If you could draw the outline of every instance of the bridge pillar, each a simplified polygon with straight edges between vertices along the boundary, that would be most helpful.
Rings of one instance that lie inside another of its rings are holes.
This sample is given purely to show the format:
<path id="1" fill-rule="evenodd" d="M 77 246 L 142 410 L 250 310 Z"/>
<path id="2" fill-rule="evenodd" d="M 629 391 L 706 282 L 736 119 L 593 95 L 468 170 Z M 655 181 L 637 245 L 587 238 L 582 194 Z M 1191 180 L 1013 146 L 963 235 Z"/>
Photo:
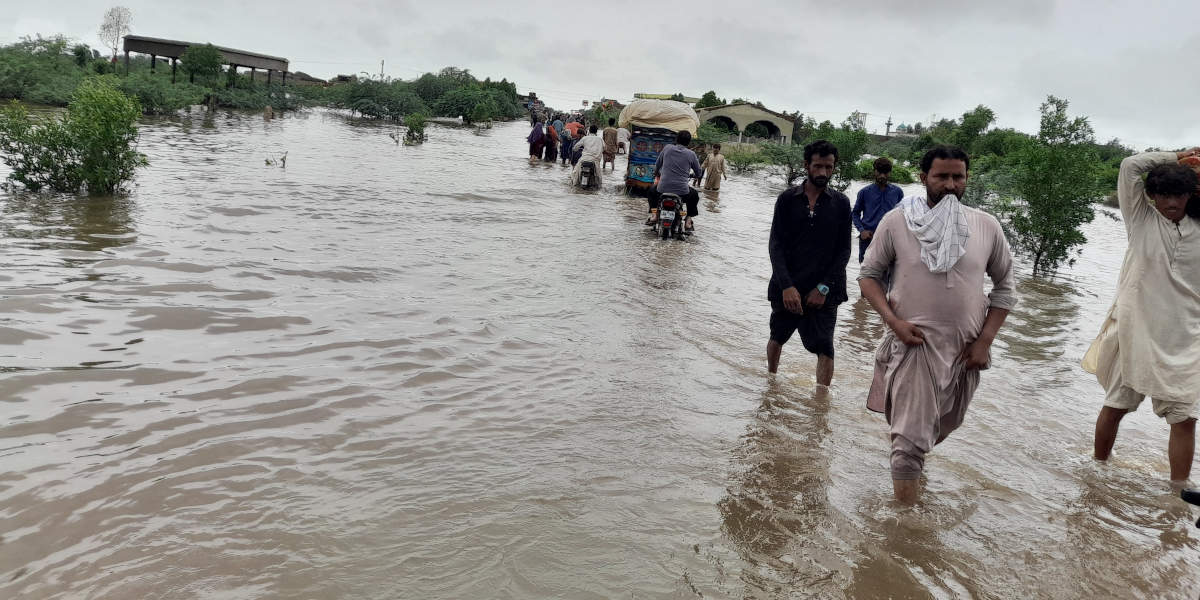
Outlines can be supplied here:
<path id="1" fill-rule="evenodd" d="M 250 79 L 252 83 L 256 80 L 255 79 L 256 68 L 251 66 Z"/>
<path id="2" fill-rule="evenodd" d="M 272 81 L 273 71 L 272 69 L 268 69 L 268 75 L 267 82 L 268 86 L 270 86 Z"/>
<path id="3" fill-rule="evenodd" d="M 171 75 L 172 78 L 171 81 L 173 85 L 176 81 L 176 77 L 177 59 L 173 57 L 171 60 L 171 64 L 172 68 Z"/>
<path id="4" fill-rule="evenodd" d="M 151 54 L 151 73 L 154 73 L 156 68 L 157 57 L 155 54 Z"/>
<path id="5" fill-rule="evenodd" d="M 130 66 L 130 54 L 127 49 L 124 54 L 124 58 L 125 74 L 128 75 Z"/>

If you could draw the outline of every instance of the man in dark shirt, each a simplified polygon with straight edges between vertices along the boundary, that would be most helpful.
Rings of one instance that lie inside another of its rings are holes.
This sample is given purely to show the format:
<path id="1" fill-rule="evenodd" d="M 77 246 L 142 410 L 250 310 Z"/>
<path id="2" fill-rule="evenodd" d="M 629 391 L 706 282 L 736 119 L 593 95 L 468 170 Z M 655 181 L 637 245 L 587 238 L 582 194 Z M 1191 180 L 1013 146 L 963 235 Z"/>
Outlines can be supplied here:
<path id="1" fill-rule="evenodd" d="M 853 224 L 859 233 L 859 263 L 863 262 L 866 250 L 870 244 L 875 230 L 885 214 L 896 206 L 904 196 L 900 187 L 888 182 L 892 168 L 892 162 L 885 157 L 880 157 L 874 163 L 874 185 L 868 186 L 859 191 L 852 213 Z"/>
<path id="2" fill-rule="evenodd" d="M 818 356 L 817 383 L 826 386 L 831 383 L 834 363 L 833 337 L 838 305 L 846 300 L 846 268 L 850 255 L 851 224 L 850 203 L 845 195 L 827 187 L 838 160 L 838 149 L 826 140 L 819 140 L 804 147 L 804 162 L 808 177 L 801 185 L 788 189 L 777 198 L 769 241 L 772 276 L 768 289 L 768 298 L 772 306 L 770 325 L 771 336 L 767 349 L 768 371 L 776 373 L 783 344 L 798 330 L 805 348 Z"/>

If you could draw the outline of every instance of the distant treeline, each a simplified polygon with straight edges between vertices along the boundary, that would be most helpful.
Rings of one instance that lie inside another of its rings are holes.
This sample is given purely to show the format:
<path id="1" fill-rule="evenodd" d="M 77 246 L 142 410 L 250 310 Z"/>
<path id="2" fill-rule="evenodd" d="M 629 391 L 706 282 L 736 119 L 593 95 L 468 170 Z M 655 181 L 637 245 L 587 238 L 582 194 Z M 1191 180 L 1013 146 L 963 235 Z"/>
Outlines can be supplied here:
<path id="1" fill-rule="evenodd" d="M 524 114 L 517 97 L 516 85 L 507 81 L 478 80 L 467 70 L 449 67 L 410 81 L 364 76 L 331 86 L 299 85 L 282 86 L 278 76 L 269 86 L 261 72 L 253 82 L 248 75 L 210 65 L 211 57 L 198 52 L 191 66 L 186 56 L 180 60 L 175 84 L 171 82 L 171 65 L 160 62 L 152 72 L 150 58 L 139 54 L 131 57 L 128 75 L 123 62 L 116 64 L 105 58 L 95 58 L 92 49 L 59 36 L 46 38 L 38 36 L 0 47 L 0 97 L 47 105 L 66 106 L 82 81 L 94 77 L 115 74 L 119 90 L 136 99 L 145 114 L 164 114 L 209 101 L 219 107 L 258 110 L 271 106 L 278 112 L 308 105 L 321 105 L 347 109 L 363 117 L 402 120 L 409 115 L 461 117 L 467 122 L 513 119 Z"/>

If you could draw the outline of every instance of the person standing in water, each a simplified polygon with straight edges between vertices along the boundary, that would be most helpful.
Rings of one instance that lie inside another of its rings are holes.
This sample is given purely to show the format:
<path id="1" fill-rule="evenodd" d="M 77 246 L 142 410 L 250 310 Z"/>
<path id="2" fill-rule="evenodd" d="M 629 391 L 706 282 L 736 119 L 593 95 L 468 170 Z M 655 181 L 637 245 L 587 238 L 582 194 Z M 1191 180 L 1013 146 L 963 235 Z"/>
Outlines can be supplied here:
<path id="1" fill-rule="evenodd" d="M 1084 360 L 1084 368 L 1094 373 L 1106 392 L 1104 404 L 1096 420 L 1094 439 L 1094 457 L 1102 462 L 1109 458 L 1124 414 L 1137 408 L 1147 395 L 1152 398 L 1153 411 L 1170 426 L 1168 453 L 1171 481 L 1179 483 L 1188 480 L 1194 456 L 1196 411 L 1200 390 L 1200 217 L 1187 215 L 1187 204 L 1197 191 L 1197 174 L 1177 162 L 1183 158 L 1200 156 L 1200 147 L 1180 152 L 1148 152 L 1123 159 L 1118 178 L 1118 201 L 1126 228 L 1128 247 L 1119 277 L 1116 299 Z"/>
<path id="2" fill-rule="evenodd" d="M 618 130 L 615 128 L 616 120 L 611 117 L 608 121 L 608 126 L 602 131 L 602 138 L 604 143 L 603 160 L 605 164 L 612 164 L 612 168 L 615 172 L 615 158 L 618 148 Z"/>
<path id="3" fill-rule="evenodd" d="M 874 185 L 866 186 L 859 191 L 852 213 L 853 224 L 858 232 L 859 250 L 858 261 L 862 263 L 875 230 L 885 214 L 895 207 L 903 197 L 903 192 L 899 186 L 888 183 L 893 166 L 891 161 L 884 156 L 874 160 L 873 173 Z"/>
<path id="4" fill-rule="evenodd" d="M 544 128 L 541 121 L 536 118 L 531 131 L 527 138 L 529 145 L 529 160 L 531 164 L 541 159 L 545 143 L 545 137 Z"/>
<path id="5" fill-rule="evenodd" d="M 704 189 L 709 190 L 719 190 L 723 178 L 727 179 L 725 172 L 725 163 L 724 156 L 720 154 L 721 144 L 714 144 L 712 154 L 709 155 L 703 166 L 705 173 Z"/>
<path id="6" fill-rule="evenodd" d="M 902 503 L 915 503 L 926 453 L 961 425 L 980 380 L 980 371 L 990 365 L 990 348 L 1009 311 L 1017 304 L 1011 252 L 1000 223 L 988 213 L 960 204 L 967 183 L 969 159 L 965 152 L 954 146 L 937 146 L 922 156 L 920 177 L 926 194 L 903 198 L 899 209 L 884 214 L 862 264 L 858 281 L 862 292 L 890 330 L 876 351 L 874 374 L 867 401 L 868 409 L 885 414 L 890 427 L 892 481 L 895 498 Z M 984 295 L 983 280 L 985 275 L 993 282 L 990 294 Z M 890 272 L 891 283 L 886 292 L 882 281 Z"/>
<path id="7" fill-rule="evenodd" d="M 777 371 L 783 345 L 798 331 L 805 349 L 817 356 L 816 381 L 821 386 L 830 386 L 834 369 L 834 335 L 838 305 L 846 300 L 846 267 L 850 254 L 850 203 L 845 195 L 828 187 L 838 159 L 838 149 L 827 140 L 818 140 L 803 147 L 804 165 L 809 176 L 799 185 L 790 188 L 779 195 L 775 204 L 769 242 L 772 275 L 768 288 L 768 299 L 771 305 L 770 338 L 767 347 L 768 373 Z"/>

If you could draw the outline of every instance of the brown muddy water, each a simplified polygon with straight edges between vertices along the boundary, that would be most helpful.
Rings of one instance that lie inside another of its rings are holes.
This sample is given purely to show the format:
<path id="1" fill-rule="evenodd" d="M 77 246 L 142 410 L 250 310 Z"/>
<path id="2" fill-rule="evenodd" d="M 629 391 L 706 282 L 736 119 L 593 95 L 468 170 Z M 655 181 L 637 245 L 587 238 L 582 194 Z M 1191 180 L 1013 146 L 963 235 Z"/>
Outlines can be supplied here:
<path id="1" fill-rule="evenodd" d="M 485 132 L 434 127 L 424 147 L 395 146 L 386 125 L 353 123 L 334 113 L 315 111 L 265 123 L 255 114 L 145 121 L 141 148 L 152 160 L 129 196 L 105 201 L 0 192 L 0 598 L 1179 598 L 1200 592 L 1200 550 L 1190 511 L 1166 485 L 1166 427 L 1146 409 L 1126 420 L 1112 465 L 1090 460 L 1091 433 L 1102 390 L 1077 364 L 1111 300 L 1125 241 L 1121 222 L 1101 214 L 1087 229 L 1090 241 L 1077 264 L 1049 283 L 1020 276 L 1023 301 L 1003 329 L 965 425 L 929 457 L 926 501 L 908 510 L 891 503 L 885 423 L 864 408 L 872 355 L 883 326 L 858 296 L 840 310 L 833 392 L 814 392 L 812 359 L 797 343 L 786 346 L 780 378 L 767 379 L 764 358 L 768 319 L 766 237 L 778 183 L 763 176 L 732 176 L 718 196 L 706 195 L 693 240 L 662 242 L 643 228 L 644 202 L 619 195 L 611 177 L 600 194 L 572 194 L 560 166 L 526 164 L 523 123 L 504 124 Z M 263 165 L 287 150 L 287 169 Z"/>

